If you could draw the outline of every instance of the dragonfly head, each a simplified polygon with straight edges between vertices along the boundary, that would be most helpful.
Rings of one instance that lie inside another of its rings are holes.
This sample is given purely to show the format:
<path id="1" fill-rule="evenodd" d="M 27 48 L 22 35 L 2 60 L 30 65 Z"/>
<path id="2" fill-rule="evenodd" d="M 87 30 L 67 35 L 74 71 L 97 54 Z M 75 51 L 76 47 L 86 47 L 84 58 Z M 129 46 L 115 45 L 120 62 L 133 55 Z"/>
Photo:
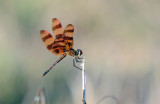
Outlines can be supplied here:
<path id="1" fill-rule="evenodd" d="M 81 51 L 83 50 L 77 49 L 76 54 L 78 57 L 82 55 L 83 52 Z"/>

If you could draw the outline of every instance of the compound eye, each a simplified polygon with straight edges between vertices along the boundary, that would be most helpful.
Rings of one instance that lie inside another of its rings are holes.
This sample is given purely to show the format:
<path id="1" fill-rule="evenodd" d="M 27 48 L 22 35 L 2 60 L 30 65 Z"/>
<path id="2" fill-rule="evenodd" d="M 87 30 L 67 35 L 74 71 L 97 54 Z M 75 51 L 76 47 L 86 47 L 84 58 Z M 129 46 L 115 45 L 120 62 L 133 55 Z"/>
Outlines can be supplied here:
<path id="1" fill-rule="evenodd" d="M 80 50 L 79 49 L 79 54 L 82 55 L 82 51 Z"/>
<path id="2" fill-rule="evenodd" d="M 81 56 L 82 55 L 82 51 L 79 49 L 77 49 L 78 56 Z"/>

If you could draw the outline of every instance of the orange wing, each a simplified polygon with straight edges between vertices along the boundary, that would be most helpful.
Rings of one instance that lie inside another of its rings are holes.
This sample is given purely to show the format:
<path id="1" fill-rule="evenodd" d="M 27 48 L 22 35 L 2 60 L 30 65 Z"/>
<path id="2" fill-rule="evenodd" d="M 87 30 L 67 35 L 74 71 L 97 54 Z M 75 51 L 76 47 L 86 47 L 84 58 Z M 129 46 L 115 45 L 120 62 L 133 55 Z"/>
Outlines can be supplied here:
<path id="1" fill-rule="evenodd" d="M 57 18 L 53 18 L 52 21 L 52 28 L 54 35 L 56 39 L 60 39 L 59 38 L 64 36 L 63 33 L 63 29 L 61 23 Z"/>
<path id="2" fill-rule="evenodd" d="M 53 36 L 47 31 L 45 30 L 41 30 L 40 32 L 42 40 L 44 43 L 47 49 L 52 53 L 54 53 L 52 51 L 52 47 L 54 40 Z"/>
<path id="3" fill-rule="evenodd" d="M 61 23 L 57 18 L 53 18 L 52 23 L 52 29 L 55 36 L 55 38 L 52 48 L 53 52 L 57 55 L 60 55 L 64 53 L 66 49 L 66 44 L 65 46 L 64 38 L 63 29 Z"/>
<path id="4" fill-rule="evenodd" d="M 74 26 L 72 24 L 68 24 L 65 29 L 64 32 L 65 37 L 64 38 L 66 46 L 66 50 L 68 50 L 72 48 L 73 46 L 73 38 Z"/>
<path id="5" fill-rule="evenodd" d="M 73 46 L 73 38 L 74 26 L 72 24 L 68 24 L 65 29 L 64 32 L 61 24 L 61 23 L 57 18 L 53 18 L 52 23 L 52 29 L 55 36 L 55 40 L 53 37 L 48 31 L 42 30 L 41 30 L 40 34 L 41 32 L 41 37 L 47 49 L 52 53 L 56 55 L 60 55 L 67 51 L 68 50 L 70 50 Z"/>

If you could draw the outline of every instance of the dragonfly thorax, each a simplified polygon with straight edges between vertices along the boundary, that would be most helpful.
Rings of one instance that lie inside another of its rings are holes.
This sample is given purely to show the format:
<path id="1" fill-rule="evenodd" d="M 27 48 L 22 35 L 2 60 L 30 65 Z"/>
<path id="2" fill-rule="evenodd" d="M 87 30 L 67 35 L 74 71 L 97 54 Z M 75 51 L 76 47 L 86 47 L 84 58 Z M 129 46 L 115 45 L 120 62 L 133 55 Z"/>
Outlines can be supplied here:
<path id="1" fill-rule="evenodd" d="M 82 50 L 78 49 L 77 50 L 71 49 L 68 51 L 68 55 L 72 56 L 75 57 L 73 56 L 78 56 L 78 57 L 82 55 Z"/>

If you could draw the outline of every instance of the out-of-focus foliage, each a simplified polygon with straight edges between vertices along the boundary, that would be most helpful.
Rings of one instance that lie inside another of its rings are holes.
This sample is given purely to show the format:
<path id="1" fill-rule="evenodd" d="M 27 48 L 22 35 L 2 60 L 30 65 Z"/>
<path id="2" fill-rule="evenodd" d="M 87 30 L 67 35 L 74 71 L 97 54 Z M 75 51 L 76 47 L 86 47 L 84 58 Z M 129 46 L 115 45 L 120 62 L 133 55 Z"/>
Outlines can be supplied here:
<path id="1" fill-rule="evenodd" d="M 40 77 L 44 70 L 48 68 L 58 57 L 51 54 L 46 50 L 40 38 L 40 30 L 43 29 L 47 30 L 52 33 L 51 28 L 51 24 L 52 18 L 57 18 L 62 22 L 63 28 L 68 24 L 72 23 L 75 27 L 74 40 L 74 47 L 75 49 L 79 48 L 83 50 L 84 56 L 86 57 L 86 61 L 85 65 L 87 77 L 87 100 L 88 104 L 95 104 L 98 100 L 107 95 L 112 95 L 118 98 L 121 104 L 149 104 L 160 103 L 159 95 L 160 97 L 160 73 L 159 69 L 160 65 L 160 28 L 160 17 L 159 12 L 160 8 L 160 4 L 159 0 L 152 0 L 148 1 L 144 0 L 83 0 L 76 1 L 72 0 L 44 0 L 46 1 L 38 0 L 0 0 L 0 104 L 28 104 L 32 103 L 39 87 L 44 87 L 46 92 L 47 102 L 50 104 L 81 104 L 81 72 L 73 67 L 72 62 L 72 58 L 68 57 L 54 67 L 54 71 L 49 72 L 44 78 Z M 111 99 L 105 99 L 103 103 L 115 104 L 115 101 Z"/>

